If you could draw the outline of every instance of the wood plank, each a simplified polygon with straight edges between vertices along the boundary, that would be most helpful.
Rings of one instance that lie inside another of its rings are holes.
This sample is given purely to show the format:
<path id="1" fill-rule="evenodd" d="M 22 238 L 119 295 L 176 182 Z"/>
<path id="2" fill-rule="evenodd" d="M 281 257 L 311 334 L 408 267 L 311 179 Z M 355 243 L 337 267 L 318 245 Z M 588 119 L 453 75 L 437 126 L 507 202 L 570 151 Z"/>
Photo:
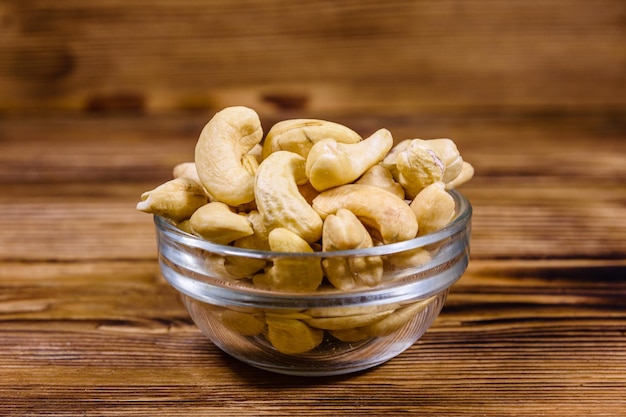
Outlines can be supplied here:
<path id="1" fill-rule="evenodd" d="M 549 258 L 618 259 L 626 257 L 626 177 L 624 123 L 609 116 L 590 115 L 580 118 L 570 115 L 555 116 L 548 121 L 531 116 L 489 115 L 477 121 L 456 113 L 448 117 L 440 114 L 422 125 L 423 117 L 349 117 L 339 120 L 361 132 L 369 132 L 387 125 L 400 139 L 419 131 L 434 133 L 431 137 L 449 136 L 455 138 L 465 158 L 476 166 L 476 177 L 461 189 L 474 205 L 472 250 L 474 258 Z M 0 228 L 0 258 L 5 260 L 80 259 L 150 259 L 155 257 L 154 231 L 150 217 L 133 209 L 142 193 L 171 178 L 171 169 L 176 163 L 192 159 L 197 134 L 208 118 L 197 115 L 176 117 L 48 118 L 6 118 L 0 126 Z M 270 127 L 273 119 L 264 117 Z"/>
<path id="2" fill-rule="evenodd" d="M 477 177 L 489 176 L 491 181 L 502 181 L 509 177 L 574 177 L 620 183 L 626 175 L 623 157 L 626 153 L 626 114 L 619 112 L 602 112 L 580 113 L 558 112 L 553 114 L 494 111 L 484 110 L 412 113 L 393 115 L 363 113 L 351 115 L 313 112 L 269 114 L 259 112 L 265 133 L 277 122 L 284 119 L 314 117 L 343 123 L 366 137 L 382 127 L 389 129 L 397 142 L 404 139 L 448 137 L 454 139 L 465 158 L 476 165 Z M 201 129 L 215 113 L 206 112 L 198 114 L 169 114 L 153 116 L 70 117 L 66 115 L 38 116 L 10 116 L 0 119 L 0 184 L 80 182 L 103 184 L 112 181 L 164 181 L 171 177 L 171 170 L 176 163 L 192 160 L 195 145 Z"/>
<path id="3" fill-rule="evenodd" d="M 428 1 L 306 2 L 290 7 L 279 1 L 250 2 L 246 1 L 152 1 L 136 0 L 123 2 L 30 0 L 4 3 L 0 9 L 3 24 L 0 48 L 0 110 L 145 111 L 181 109 L 217 109 L 240 102 L 271 112 L 284 107 L 341 112 L 360 110 L 387 112 L 410 109 L 494 107 L 590 109 L 596 107 L 623 108 L 625 93 L 624 3 L 617 0 L 588 1 L 578 0 L 507 2 L 489 1 Z"/>
<path id="4" fill-rule="evenodd" d="M 59 264 L 49 270 L 32 264 L 13 264 L 13 273 L 1 272 L 0 289 L 13 288 L 15 297 L 35 301 L 45 292 L 60 306 L 81 306 L 62 326 L 59 317 L 27 311 L 13 303 L 14 311 L 0 315 L 0 363 L 4 372 L 0 384 L 0 398 L 11 399 L 0 403 L 4 415 L 40 414 L 73 415 L 82 413 L 114 416 L 152 413 L 158 406 L 168 415 L 269 415 L 286 416 L 305 411 L 310 415 L 326 415 L 330 410 L 338 415 L 402 414 L 516 416 L 595 413 L 600 406 L 604 415 L 619 415 L 625 403 L 621 394 L 626 383 L 626 313 L 622 301 L 626 295 L 626 285 L 622 278 L 626 265 L 623 260 L 583 265 L 570 261 L 503 262 L 473 261 L 466 275 L 454 286 L 442 314 L 422 339 L 405 353 L 375 369 L 349 376 L 309 379 L 276 375 L 256 370 L 222 354 L 191 325 L 178 304 L 167 305 L 159 295 L 170 292 L 165 285 L 153 283 L 153 270 L 145 264 L 116 262 L 106 263 L 83 262 Z M 117 301 L 119 310 L 94 308 L 91 300 L 77 294 L 100 293 L 100 303 Z M 14 279 L 27 279 L 28 285 L 19 287 Z"/>
<path id="5" fill-rule="evenodd" d="M 580 182 L 566 188 L 561 181 L 524 181 L 484 186 L 487 181 L 468 186 L 463 190 L 474 206 L 472 238 L 472 256 L 477 259 L 555 258 L 606 259 L 623 259 L 626 255 L 626 189 L 623 184 L 604 187 Z M 134 210 L 142 192 L 148 189 L 148 184 L 134 184 L 129 186 L 117 185 L 121 197 L 111 200 L 108 194 L 101 198 L 84 197 L 50 196 L 38 186 L 21 186 L 22 201 L 0 202 L 0 228 L 4 231 L 0 236 L 0 259 L 7 260 L 136 259 L 153 259 L 156 254 L 156 244 L 151 216 Z M 0 187 L 0 192 L 8 193 L 11 188 Z"/>

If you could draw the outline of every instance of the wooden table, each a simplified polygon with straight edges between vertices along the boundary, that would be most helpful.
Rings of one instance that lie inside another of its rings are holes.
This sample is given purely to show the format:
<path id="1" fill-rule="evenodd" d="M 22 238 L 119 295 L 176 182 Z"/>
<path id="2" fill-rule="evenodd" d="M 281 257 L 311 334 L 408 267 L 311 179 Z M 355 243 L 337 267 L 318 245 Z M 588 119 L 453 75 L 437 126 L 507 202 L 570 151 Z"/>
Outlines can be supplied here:
<path id="1" fill-rule="evenodd" d="M 501 1 L 412 1 L 317 2 L 157 0 L 101 1 L 0 0 L 0 416 L 373 416 L 418 415 L 441 416 L 626 416 L 626 94 L 624 2 L 619 0 Z M 266 131 L 277 120 L 295 117 L 318 117 L 344 123 L 364 135 L 386 126 L 397 139 L 451 137 L 476 169 L 476 177 L 461 189 L 474 206 L 471 264 L 466 273 L 453 288 L 440 316 L 421 340 L 403 354 L 372 370 L 339 377 L 295 378 L 263 372 L 232 359 L 210 343 L 192 323 L 176 292 L 159 275 L 152 217 L 134 210 L 141 193 L 170 178 L 172 166 L 191 159 L 199 131 L 217 109 L 237 103 L 258 109 Z"/>
<path id="2" fill-rule="evenodd" d="M 626 403 L 626 148 L 623 125 L 612 126 L 603 118 L 571 119 L 531 124 L 526 120 L 490 116 L 469 123 L 464 119 L 442 118 L 428 126 L 417 118 L 375 120 L 401 137 L 422 129 L 453 133 L 465 157 L 475 165 L 478 175 L 461 190 L 474 204 L 472 259 L 466 275 L 454 286 L 442 313 L 424 337 L 404 354 L 375 369 L 348 376 L 309 379 L 275 375 L 245 365 L 225 355 L 202 336 L 190 320 L 176 293 L 158 274 L 152 218 L 133 209 L 141 192 L 168 178 L 173 164 L 189 159 L 205 115 L 165 118 L 150 117 L 36 118 L 3 120 L 0 163 L 0 415 L 8 416 L 37 415 L 217 415 L 395 415 L 624 415 Z M 339 120 L 365 133 L 373 128 L 371 119 L 353 117 Z"/>

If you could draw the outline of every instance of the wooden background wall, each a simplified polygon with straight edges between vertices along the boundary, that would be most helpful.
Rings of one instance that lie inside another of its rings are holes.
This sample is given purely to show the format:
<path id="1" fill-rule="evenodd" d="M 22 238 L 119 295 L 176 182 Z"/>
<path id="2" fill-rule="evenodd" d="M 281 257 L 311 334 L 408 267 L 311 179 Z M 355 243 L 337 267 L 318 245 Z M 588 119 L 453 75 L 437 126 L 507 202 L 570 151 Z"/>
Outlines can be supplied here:
<path id="1" fill-rule="evenodd" d="M 442 114 L 470 116 L 474 114 L 511 114 L 547 117 L 562 114 L 596 114 L 623 121 L 626 104 L 626 2 L 619 0 L 451 0 L 429 1 L 401 0 L 296 1 L 274 0 L 0 0 L 0 116 L 49 113 L 94 114 L 112 112 L 135 114 L 174 112 L 212 112 L 231 104 L 245 104 L 271 116 L 281 117 L 286 111 L 301 116 L 332 114 Z"/>

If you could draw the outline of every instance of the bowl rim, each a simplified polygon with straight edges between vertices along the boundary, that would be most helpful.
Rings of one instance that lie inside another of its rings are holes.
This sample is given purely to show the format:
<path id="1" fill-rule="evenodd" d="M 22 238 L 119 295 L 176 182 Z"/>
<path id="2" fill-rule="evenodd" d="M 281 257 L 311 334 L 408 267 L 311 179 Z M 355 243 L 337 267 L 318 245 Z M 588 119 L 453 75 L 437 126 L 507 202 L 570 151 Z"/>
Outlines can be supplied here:
<path id="1" fill-rule="evenodd" d="M 267 260 L 281 258 L 303 257 L 308 258 L 323 258 L 377 256 L 388 255 L 431 245 L 453 236 L 469 226 L 472 216 L 473 208 L 468 199 L 456 190 L 448 191 L 455 201 L 456 211 L 456 216 L 450 223 L 435 232 L 407 240 L 394 243 L 375 246 L 369 248 L 331 251 L 299 252 L 282 252 L 242 248 L 214 243 L 184 231 L 177 227 L 167 219 L 158 215 L 153 216 L 155 225 L 159 231 L 164 233 L 171 239 L 182 245 L 208 251 L 220 256 L 237 256 Z"/>

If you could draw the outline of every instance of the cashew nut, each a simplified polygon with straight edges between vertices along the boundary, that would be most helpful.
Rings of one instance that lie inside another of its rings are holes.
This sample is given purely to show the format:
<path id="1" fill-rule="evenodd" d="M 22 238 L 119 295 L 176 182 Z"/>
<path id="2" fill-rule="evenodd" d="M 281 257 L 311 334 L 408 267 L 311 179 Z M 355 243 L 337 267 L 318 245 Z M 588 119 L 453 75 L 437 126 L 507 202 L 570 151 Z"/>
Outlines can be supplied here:
<path id="1" fill-rule="evenodd" d="M 255 210 L 245 215 L 251 226 L 254 232 L 252 235 L 245 236 L 238 239 L 233 242 L 233 246 L 239 248 L 261 250 L 270 250 L 268 239 L 268 231 L 265 226 L 263 218 L 259 212 Z M 256 259 L 244 256 L 225 256 L 224 269 L 234 276 L 243 278 L 250 276 L 264 268 L 266 265 L 266 261 L 262 259 Z"/>
<path id="2" fill-rule="evenodd" d="M 257 174 L 254 188 L 258 210 L 264 218 L 269 230 L 280 227 L 289 229 L 309 243 L 317 241 L 321 236 L 323 222 L 319 215 L 299 192 L 298 185 L 306 182 L 305 169 L 305 158 L 295 153 L 287 151 L 279 151 L 271 154 L 260 164 Z"/>
<path id="3" fill-rule="evenodd" d="M 415 139 L 409 142 L 405 150 L 398 153 L 395 162 L 395 170 L 391 171 L 396 175 L 395 179 L 400 183 L 405 190 L 407 197 L 412 199 L 426 186 L 434 182 L 443 181 L 445 168 L 445 164 L 440 158 L 434 150 L 424 144 L 425 140 Z"/>
<path id="4" fill-rule="evenodd" d="M 375 186 L 390 192 L 403 199 L 405 198 L 405 192 L 401 185 L 395 181 L 389 170 L 381 164 L 376 164 L 364 173 L 355 183 L 359 184 Z"/>
<path id="5" fill-rule="evenodd" d="M 318 317 L 305 320 L 306 324 L 317 329 L 330 330 L 334 330 L 355 329 L 353 328 L 368 326 L 377 322 L 383 319 L 394 312 L 391 310 L 377 313 L 353 315 L 349 315 L 341 317 Z"/>
<path id="6" fill-rule="evenodd" d="M 419 301 L 399 309 L 381 320 L 369 325 L 361 327 L 360 330 L 370 336 L 384 336 L 389 335 L 397 331 L 409 321 L 428 307 L 432 301 L 436 300 L 436 295 L 427 299 Z"/>
<path id="7" fill-rule="evenodd" d="M 347 184 L 324 191 L 313 200 L 313 208 L 324 218 L 335 213 L 341 208 L 345 208 L 353 212 L 363 224 L 372 228 L 383 243 L 387 244 L 414 238 L 418 230 L 418 225 L 415 215 L 406 202 L 397 196 L 377 187 L 359 184 Z"/>
<path id="8" fill-rule="evenodd" d="M 268 239 L 269 231 L 266 226 L 263 216 L 258 211 L 254 210 L 245 215 L 252 227 L 254 232 L 252 235 L 247 236 L 237 239 L 233 244 L 237 247 L 249 249 L 264 250 L 270 250 L 269 242 Z"/>
<path id="9" fill-rule="evenodd" d="M 313 119 L 294 119 L 290 120 L 286 120 L 276 123 L 268 132 L 264 141 L 262 155 L 263 159 L 267 158 L 271 153 L 282 150 L 290 151 L 298 154 L 306 158 L 313 144 L 323 139 L 331 138 L 342 143 L 355 143 L 362 140 L 361 136 L 346 126 L 336 123 L 328 121 Z"/>
<path id="10" fill-rule="evenodd" d="M 352 328 L 350 329 L 346 329 L 330 330 L 329 333 L 338 340 L 342 342 L 351 343 L 358 342 L 371 337 L 359 328 Z"/>
<path id="11" fill-rule="evenodd" d="M 268 316 L 267 321 L 268 329 L 267 336 L 273 347 L 278 351 L 285 354 L 299 354 L 307 352 L 315 348 L 322 342 L 324 333 L 322 329 L 314 329 L 299 320 L 278 318 L 269 318 Z"/>
<path id="12" fill-rule="evenodd" d="M 223 203 L 218 201 L 214 201 L 203 206 L 196 210 L 190 219 L 190 226 L 193 233 L 209 241 L 220 244 L 227 244 L 241 237 L 252 235 L 254 231 L 245 216 L 233 212 L 230 207 Z"/>
<path id="13" fill-rule="evenodd" d="M 254 171 L 256 158 L 252 155 L 246 156 L 262 139 L 262 127 L 258 116 L 255 111 L 246 107 L 237 106 L 226 108 L 216 114 L 204 127 L 195 148 L 195 160 L 198 174 L 206 190 L 216 199 L 229 205 L 236 206 L 250 202 L 254 199 Z"/>
<path id="14" fill-rule="evenodd" d="M 385 311 L 362 314 L 348 314 L 343 316 L 333 317 L 314 317 L 304 320 L 308 325 L 312 327 L 327 330 L 341 330 L 357 328 L 371 325 L 383 319 L 392 314 L 394 310 Z"/>
<path id="15" fill-rule="evenodd" d="M 353 182 L 374 165 L 382 161 L 393 145 L 393 139 L 391 133 L 385 129 L 380 129 L 369 137 L 359 142 L 350 144 L 340 143 L 333 139 L 323 139 L 313 145 L 307 157 L 306 164 L 306 175 L 312 185 L 316 190 L 321 191 L 337 186 Z"/>
<path id="16" fill-rule="evenodd" d="M 424 140 L 424 145 L 433 149 L 438 156 L 443 162 L 445 166 L 442 182 L 447 183 L 453 180 L 460 174 L 463 164 L 463 160 L 455 143 L 451 139 L 445 138 L 436 139 Z"/>
<path id="17" fill-rule="evenodd" d="M 197 209 L 207 203 L 207 197 L 201 185 L 191 179 L 185 178 L 176 178 L 158 186 L 151 191 L 145 192 L 141 195 L 141 201 L 137 204 L 136 209 L 143 212 L 159 215 L 173 220 L 179 222 L 189 218 Z"/>
<path id="18" fill-rule="evenodd" d="M 291 257 L 278 257 L 273 261 L 273 265 L 262 274 L 255 275 L 252 282 L 259 287 L 278 291 L 307 292 L 311 292 L 316 290 L 322 282 L 323 278 L 323 272 L 319 258 L 311 257 L 301 257 L 297 258 Z M 308 243 L 290 230 L 283 228 L 276 228 L 271 231 L 268 237 L 271 250 L 277 252 L 297 252 L 301 253 L 314 252 Z"/>
<path id="19" fill-rule="evenodd" d="M 383 260 L 377 256 L 362 257 L 354 256 L 352 257 L 331 257 L 323 259 L 322 264 L 328 280 L 335 287 L 342 290 L 350 290 L 361 287 L 374 287 L 380 283 L 383 273 Z M 373 242 L 369 233 L 359 219 L 351 211 L 342 208 L 327 217 L 324 222 L 322 237 L 322 249 L 326 252 L 330 251 L 354 249 L 373 247 Z"/>
<path id="20" fill-rule="evenodd" d="M 193 234 L 192 230 L 191 229 L 189 219 L 186 219 L 182 221 L 177 223 L 176 226 L 176 227 L 185 232 L 189 234 Z"/>
<path id="21" fill-rule="evenodd" d="M 245 336 L 254 336 L 262 333 L 265 329 L 265 321 L 262 315 L 248 312 L 245 312 L 228 309 L 223 309 L 218 316 L 219 319 L 224 326 L 229 329 Z"/>
<path id="22" fill-rule="evenodd" d="M 386 255 L 383 259 L 384 263 L 384 267 L 386 271 L 403 270 L 410 268 L 414 268 L 426 264 L 432 260 L 432 255 L 429 250 L 422 248 L 418 248 L 396 253 L 390 255 Z"/>
<path id="23" fill-rule="evenodd" d="M 462 165 L 461 171 L 457 177 L 451 181 L 446 184 L 446 189 L 449 190 L 454 189 L 458 187 L 472 178 L 474 174 L 474 167 L 469 163 L 464 161 Z"/>
<path id="24" fill-rule="evenodd" d="M 195 162 L 184 162 L 176 165 L 172 170 L 173 178 L 180 178 L 182 177 L 190 179 L 198 183 L 198 184 L 202 184 L 202 183 L 198 175 Z"/>
<path id="25" fill-rule="evenodd" d="M 445 191 L 445 184 L 442 182 L 436 182 L 426 187 L 420 191 L 410 204 L 410 207 L 415 214 L 419 225 L 418 235 L 421 236 L 438 230 L 444 227 L 451 221 L 455 214 L 455 203 L 454 199 L 449 193 Z"/>

